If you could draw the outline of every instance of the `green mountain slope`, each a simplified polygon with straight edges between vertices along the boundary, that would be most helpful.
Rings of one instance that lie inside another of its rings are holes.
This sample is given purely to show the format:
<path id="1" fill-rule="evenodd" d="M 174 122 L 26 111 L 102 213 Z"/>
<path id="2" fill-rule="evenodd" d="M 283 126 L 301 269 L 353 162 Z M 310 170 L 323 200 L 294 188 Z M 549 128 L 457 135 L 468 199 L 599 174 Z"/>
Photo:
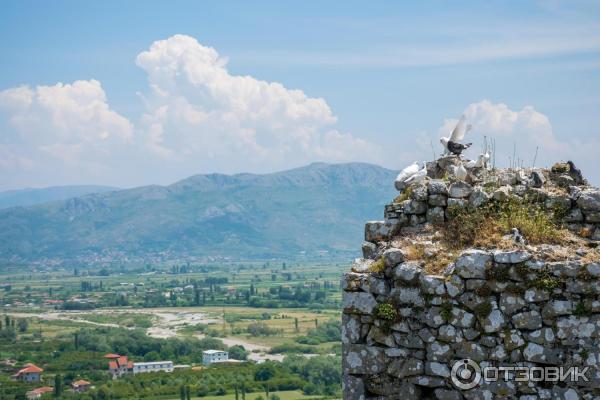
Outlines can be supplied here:
<path id="1" fill-rule="evenodd" d="M 237 258 L 292 256 L 304 251 L 311 253 L 324 250 L 332 252 L 354 253 L 360 244 L 365 219 L 381 219 L 381 207 L 393 197 L 395 172 L 373 165 L 357 163 L 332 165 L 317 163 L 302 168 L 265 175 L 243 174 L 229 176 L 218 174 L 192 176 L 169 186 L 151 186 L 89 195 L 31 207 L 0 210 L 0 259 L 37 259 L 47 257 L 71 258 L 101 254 L 147 255 L 162 252 L 172 256 L 183 257 L 187 255 L 232 257 Z"/>
<path id="2" fill-rule="evenodd" d="M 64 200 L 69 198 L 82 196 L 88 194 L 119 190 L 117 188 L 105 186 L 83 185 L 75 185 L 73 186 L 60 186 L 36 189 L 32 188 L 0 192 L 0 209 L 18 206 L 29 206 L 54 201 Z"/>

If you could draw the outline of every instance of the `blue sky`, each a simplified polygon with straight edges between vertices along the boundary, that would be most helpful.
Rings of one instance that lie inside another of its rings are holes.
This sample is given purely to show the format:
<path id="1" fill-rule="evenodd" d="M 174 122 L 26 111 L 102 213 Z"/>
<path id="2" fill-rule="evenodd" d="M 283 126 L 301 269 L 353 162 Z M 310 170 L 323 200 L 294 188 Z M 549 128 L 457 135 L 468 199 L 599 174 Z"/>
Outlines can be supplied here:
<path id="1" fill-rule="evenodd" d="M 464 111 L 474 124 L 471 140 L 479 146 L 484 136 L 495 138 L 502 153 L 497 159 L 507 162 L 516 141 L 524 166 L 531 163 L 535 147 L 540 146 L 539 165 L 563 158 L 575 158 L 594 184 L 600 183 L 597 158 L 600 142 L 600 2 L 556 1 L 360 2 L 154 2 L 4 1 L 0 15 L 0 50 L 4 61 L 0 65 L 0 189 L 83 183 L 128 186 L 171 182 L 199 172 L 265 172 L 294 167 L 313 161 L 367 161 L 398 169 L 415 159 L 432 159 L 431 143 L 439 154 L 438 139 Z"/>

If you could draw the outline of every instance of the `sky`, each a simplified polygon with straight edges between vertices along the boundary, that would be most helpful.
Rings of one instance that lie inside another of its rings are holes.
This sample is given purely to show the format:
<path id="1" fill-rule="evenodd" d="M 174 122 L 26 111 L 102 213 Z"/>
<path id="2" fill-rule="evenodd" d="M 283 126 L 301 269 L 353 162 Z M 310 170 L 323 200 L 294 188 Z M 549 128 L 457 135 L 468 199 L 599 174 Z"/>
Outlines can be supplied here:
<path id="1" fill-rule="evenodd" d="M 520 166 L 542 166 L 572 158 L 593 184 L 600 185 L 600 3 L 592 1 L 469 1 L 375 2 L 189 1 L 54 1 L 50 2 L 6 0 L 0 6 L 0 190 L 79 184 L 96 184 L 123 187 L 171 183 L 197 173 L 269 172 L 302 166 L 315 161 L 336 162 L 363 161 L 398 170 L 416 160 L 430 160 L 441 153 L 440 136 L 447 136 L 463 112 L 473 127 L 465 139 L 474 144 L 465 156 L 475 158 L 481 151 L 485 139 L 496 141 L 497 166 L 507 166 L 515 155 Z"/>

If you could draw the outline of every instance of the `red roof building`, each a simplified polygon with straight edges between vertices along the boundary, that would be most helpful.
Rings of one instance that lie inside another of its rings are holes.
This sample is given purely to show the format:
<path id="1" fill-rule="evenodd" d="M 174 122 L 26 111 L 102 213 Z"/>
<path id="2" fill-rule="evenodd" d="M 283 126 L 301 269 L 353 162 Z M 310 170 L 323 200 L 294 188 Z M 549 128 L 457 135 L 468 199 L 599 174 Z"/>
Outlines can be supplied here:
<path id="1" fill-rule="evenodd" d="M 29 363 L 24 365 L 26 366 L 20 370 L 16 374 L 12 375 L 13 379 L 18 380 L 24 382 L 41 382 L 41 374 L 44 370 L 33 364 Z"/>
<path id="2" fill-rule="evenodd" d="M 74 391 L 79 393 L 87 391 L 91 386 L 91 382 L 82 379 L 72 382 L 71 385 Z"/>
<path id="3" fill-rule="evenodd" d="M 112 375 L 114 380 L 115 379 L 129 372 L 133 369 L 133 362 L 128 360 L 127 356 L 117 356 L 117 358 L 111 357 L 109 363 L 109 371 Z M 104 358 L 109 358 L 108 355 Z M 110 356 L 114 356 L 111 353 Z"/>
<path id="4" fill-rule="evenodd" d="M 42 387 L 26 392 L 26 396 L 29 400 L 33 400 L 40 399 L 42 396 L 44 394 L 53 392 L 54 388 L 47 386 L 46 387 Z"/>
<path id="5" fill-rule="evenodd" d="M 121 355 L 115 354 L 109 353 L 109 354 L 104 355 L 103 358 L 110 359 L 117 359 L 122 356 L 119 356 Z"/>

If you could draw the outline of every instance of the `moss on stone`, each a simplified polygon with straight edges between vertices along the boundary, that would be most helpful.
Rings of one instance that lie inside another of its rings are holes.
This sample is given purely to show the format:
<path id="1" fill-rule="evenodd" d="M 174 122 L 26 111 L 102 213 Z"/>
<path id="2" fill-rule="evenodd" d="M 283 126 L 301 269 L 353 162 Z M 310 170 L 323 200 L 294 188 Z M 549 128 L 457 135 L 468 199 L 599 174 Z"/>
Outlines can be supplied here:
<path id="1" fill-rule="evenodd" d="M 485 284 L 479 287 L 480 288 L 475 289 L 475 292 L 478 296 L 485 297 L 489 296 L 492 292 L 490 288 L 487 284 Z"/>
<path id="2" fill-rule="evenodd" d="M 477 317 L 484 318 L 488 316 L 491 313 L 492 309 L 492 304 L 489 302 L 483 302 L 475 307 L 474 309 L 474 313 Z"/>
<path id="3" fill-rule="evenodd" d="M 492 268 L 488 268 L 486 271 L 486 276 L 488 280 L 495 280 L 499 282 L 505 282 L 509 280 L 510 275 L 509 271 L 509 267 L 504 265 L 496 265 Z"/>
<path id="4" fill-rule="evenodd" d="M 584 303 L 583 302 L 579 302 L 575 307 L 573 313 L 575 316 L 582 317 L 590 316 L 592 315 L 592 311 L 586 307 Z"/>
<path id="5" fill-rule="evenodd" d="M 505 291 L 508 293 L 516 295 L 520 295 L 520 296 L 524 295 L 526 289 L 516 284 L 511 284 L 506 287 Z"/>
<path id="6" fill-rule="evenodd" d="M 516 272 L 519 277 L 524 280 L 527 280 L 529 272 L 530 272 L 529 269 L 525 263 L 519 263 L 514 266 Z"/>
<path id="7" fill-rule="evenodd" d="M 440 304 L 440 315 L 446 322 L 450 320 L 452 317 L 452 309 L 453 307 L 451 303 L 447 302 Z"/>

